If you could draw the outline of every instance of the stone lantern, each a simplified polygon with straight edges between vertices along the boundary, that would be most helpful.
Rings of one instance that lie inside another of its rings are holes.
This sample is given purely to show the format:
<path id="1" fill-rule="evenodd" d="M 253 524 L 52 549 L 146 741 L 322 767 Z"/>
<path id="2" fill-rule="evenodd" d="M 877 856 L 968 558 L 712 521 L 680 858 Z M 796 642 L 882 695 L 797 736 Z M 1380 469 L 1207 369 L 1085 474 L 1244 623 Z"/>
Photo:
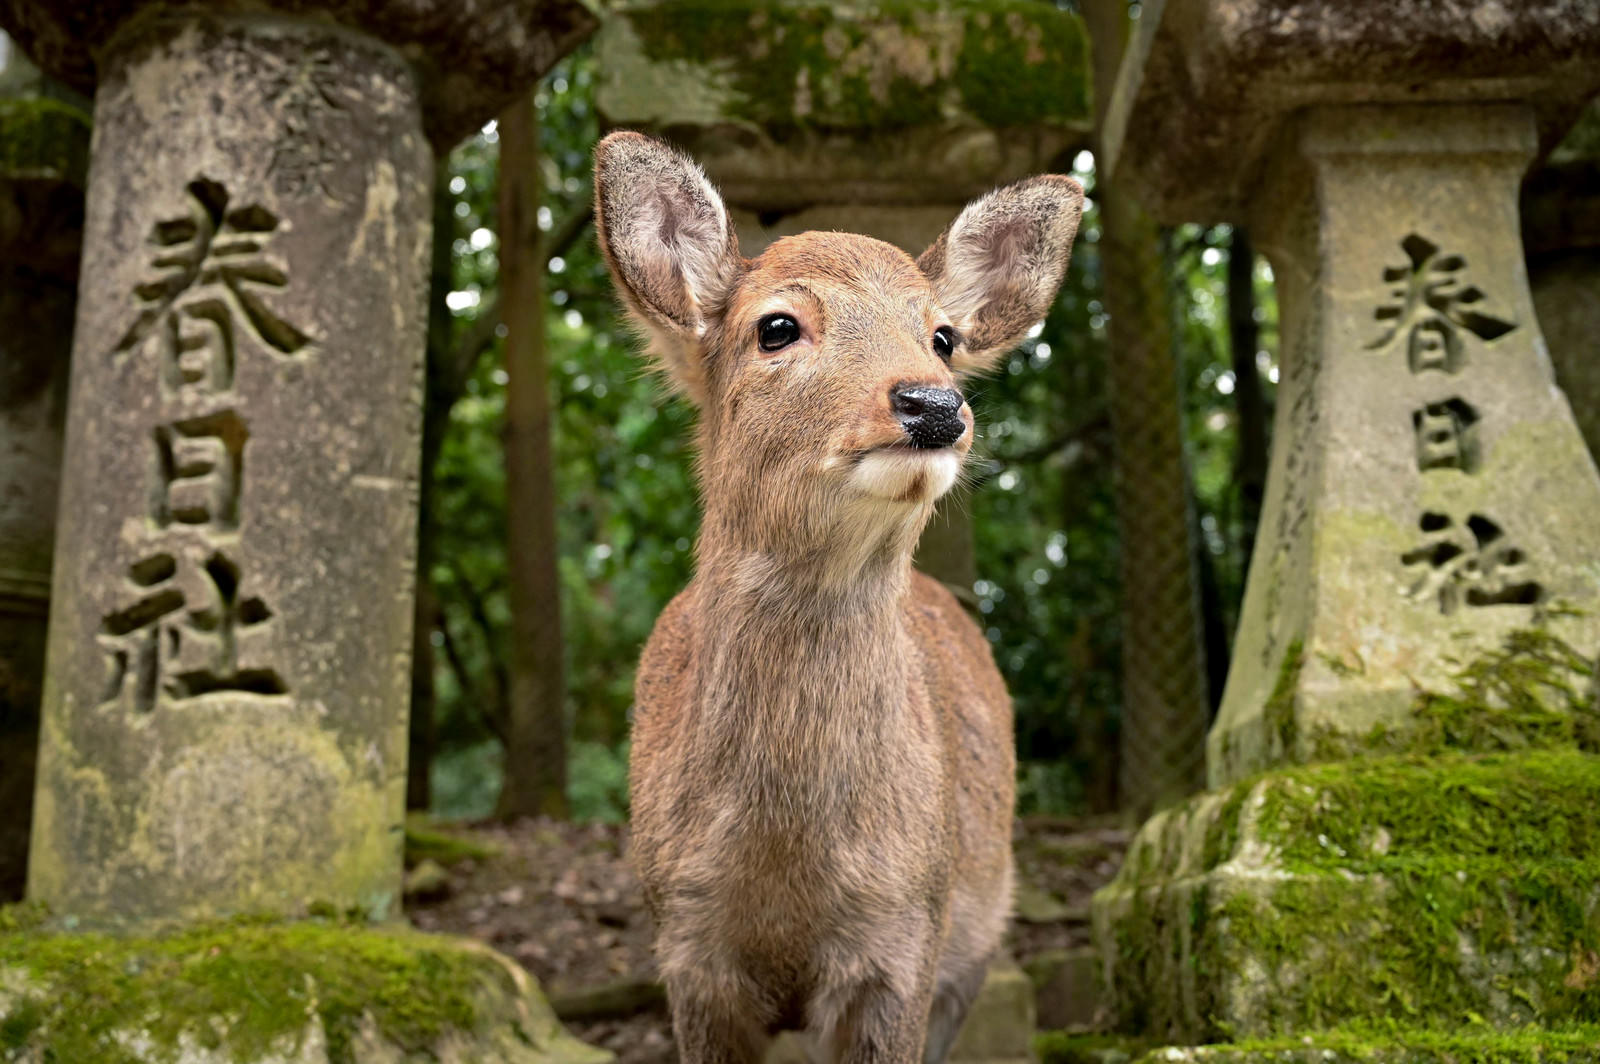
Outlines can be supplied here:
<path id="1" fill-rule="evenodd" d="M 504 107 L 593 29 L 593 14 L 574 0 L 284 0 L 280 3 L 0 0 L 0 25 L 50 74 L 94 97 L 93 130 L 61 480 L 28 897 L 49 910 L 48 930 L 114 928 L 122 938 L 64 935 L 50 949 L 83 957 L 65 976 L 18 948 L 0 952 L 0 1018 L 21 1007 L 24 1047 L 61 1058 L 64 1024 L 81 1021 L 101 1039 L 87 1060 L 140 1052 L 140 1059 L 247 1060 L 593 1060 L 596 1054 L 567 1040 L 525 972 L 483 947 L 366 924 L 399 912 L 425 319 L 434 157 Z M 100 1028 L 77 1016 L 45 1022 L 113 955 L 115 1000 Z"/>
<path id="2" fill-rule="evenodd" d="M 1406 1028 L 1506 1028 L 1592 1017 L 1600 941 L 1594 916 L 1594 803 L 1600 799 L 1600 732 L 1591 677 L 1600 637 L 1600 479 L 1552 373 L 1524 268 L 1517 195 L 1526 168 L 1559 139 L 1600 81 L 1600 8 L 1582 1 L 1363 4 L 1277 0 L 1171 0 L 1146 4 L 1107 118 L 1107 164 L 1164 222 L 1246 222 L 1271 261 L 1278 289 L 1283 347 L 1269 482 L 1226 693 L 1206 751 L 1211 793 L 1157 815 L 1142 829 L 1117 880 L 1096 898 L 1096 927 L 1118 1020 L 1177 1043 L 1274 1036 L 1316 1049 L 1323 1030 L 1358 1019 L 1399 1023 L 1382 1059 L 1409 1060 Z"/>

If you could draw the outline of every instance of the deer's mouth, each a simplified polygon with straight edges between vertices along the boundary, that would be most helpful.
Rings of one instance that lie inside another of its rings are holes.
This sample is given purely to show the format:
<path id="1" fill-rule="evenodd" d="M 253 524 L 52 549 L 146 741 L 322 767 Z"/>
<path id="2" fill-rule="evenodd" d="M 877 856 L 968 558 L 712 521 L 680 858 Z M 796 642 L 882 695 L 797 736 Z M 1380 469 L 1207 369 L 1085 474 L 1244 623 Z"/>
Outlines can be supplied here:
<path id="1" fill-rule="evenodd" d="M 848 478 L 849 484 L 863 494 L 886 501 L 907 504 L 931 503 L 948 491 L 958 478 L 965 452 L 949 447 L 935 449 L 914 447 L 909 442 L 896 442 L 868 449 L 857 454 Z"/>

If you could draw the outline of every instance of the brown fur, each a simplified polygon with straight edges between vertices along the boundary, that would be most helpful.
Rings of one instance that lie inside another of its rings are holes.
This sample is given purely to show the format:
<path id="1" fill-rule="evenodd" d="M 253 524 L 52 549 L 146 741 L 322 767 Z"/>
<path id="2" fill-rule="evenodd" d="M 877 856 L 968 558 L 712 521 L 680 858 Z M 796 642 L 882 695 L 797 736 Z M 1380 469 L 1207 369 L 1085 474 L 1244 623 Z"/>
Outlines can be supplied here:
<path id="1" fill-rule="evenodd" d="M 1065 179 L 1034 179 L 970 207 L 920 264 L 885 243 L 854 235 L 809 233 L 779 241 L 753 262 L 737 258 L 731 223 L 693 163 L 638 134 L 613 134 L 597 150 L 598 227 L 609 266 L 672 379 L 700 405 L 701 476 L 706 510 L 694 580 L 662 613 L 639 665 L 631 772 L 634 858 L 658 927 L 657 951 L 685 1064 L 755 1061 L 776 1030 L 804 1028 L 826 1058 L 852 1062 L 941 1060 L 999 942 L 1010 905 L 1013 762 L 1010 703 L 983 636 L 946 590 L 910 568 L 911 549 L 972 439 L 971 429 L 947 452 L 912 452 L 888 399 L 895 385 L 957 386 L 956 373 L 931 351 L 933 330 L 948 324 L 967 334 L 953 364 L 979 366 L 1016 342 L 1048 305 L 1063 270 L 1082 192 Z M 758 349 L 757 322 L 775 312 L 799 321 L 803 339 L 773 354 Z M 960 243 L 960 261 L 946 268 L 948 238 Z M 966 302 L 957 316 L 944 301 Z"/>

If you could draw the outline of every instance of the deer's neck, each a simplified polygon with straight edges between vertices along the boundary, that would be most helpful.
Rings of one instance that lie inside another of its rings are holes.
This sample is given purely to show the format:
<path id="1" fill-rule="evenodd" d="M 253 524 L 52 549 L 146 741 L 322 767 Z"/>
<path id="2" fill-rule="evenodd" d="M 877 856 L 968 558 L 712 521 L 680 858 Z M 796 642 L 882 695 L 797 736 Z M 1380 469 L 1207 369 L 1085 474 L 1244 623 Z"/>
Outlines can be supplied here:
<path id="1" fill-rule="evenodd" d="M 884 770 L 884 752 L 902 726 L 913 665 L 900 606 L 910 577 L 910 547 L 888 549 L 862 566 L 846 584 L 828 580 L 825 559 L 781 556 L 725 542 L 702 542 L 696 584 L 699 663 L 696 727 L 701 755 L 714 760 L 723 776 L 757 795 L 778 788 L 783 803 L 812 807 Z M 853 777 L 848 787 L 837 788 L 841 777 Z"/>

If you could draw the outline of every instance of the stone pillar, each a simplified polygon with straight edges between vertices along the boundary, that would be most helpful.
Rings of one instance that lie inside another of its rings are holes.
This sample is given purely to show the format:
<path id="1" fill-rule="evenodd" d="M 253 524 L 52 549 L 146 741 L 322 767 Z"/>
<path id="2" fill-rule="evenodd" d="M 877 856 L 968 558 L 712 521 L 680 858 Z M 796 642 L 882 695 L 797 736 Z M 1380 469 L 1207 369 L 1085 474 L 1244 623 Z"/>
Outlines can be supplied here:
<path id="1" fill-rule="evenodd" d="M 314 902 L 381 916 L 397 908 L 400 875 L 420 404 L 433 149 L 460 137 L 526 87 L 588 28 L 589 14 L 573 4 L 334 4 L 318 18 L 235 12 L 227 3 L 172 9 L 130 1 L 85 7 L 6 0 L 0 19 L 55 74 L 95 84 L 95 136 L 84 238 L 84 268 L 74 344 L 28 894 L 58 914 L 95 922 L 247 911 L 301 912 Z"/>
<path id="2" fill-rule="evenodd" d="M 1277 276 L 1283 348 L 1273 460 L 1262 517 L 1261 551 L 1252 569 L 1223 706 L 1208 743 L 1211 783 L 1226 784 L 1284 760 L 1305 760 L 1411 727 L 1416 690 L 1444 690 L 1461 666 L 1534 624 L 1581 647 L 1600 646 L 1600 594 L 1591 564 L 1600 554 L 1600 480 L 1552 374 L 1523 268 L 1517 216 L 1518 186 L 1538 147 L 1533 112 L 1524 105 L 1313 108 L 1297 126 L 1264 184 L 1261 208 L 1252 221 Z"/>
<path id="3" fill-rule="evenodd" d="M 87 103 L 55 89 L 0 34 L 0 902 L 22 897 L 31 819 L 54 528 L 89 137 Z"/>
<path id="4" fill-rule="evenodd" d="M 598 42 L 602 78 L 598 104 L 604 123 L 659 133 L 692 153 L 719 186 L 736 219 L 744 255 L 755 256 L 777 238 L 813 229 L 866 232 L 918 256 L 970 200 L 999 184 L 1064 165 L 1086 142 L 1090 124 L 1086 36 L 1076 16 L 1025 0 L 963 8 L 931 2 L 891 7 L 868 1 L 841 5 L 806 2 L 718 9 L 632 0 L 610 11 Z M 917 564 L 974 606 L 975 565 L 970 497 L 959 491 L 944 500 L 919 544 Z"/>
<path id="5" fill-rule="evenodd" d="M 1523 265 L 1517 202 L 1522 175 L 1600 82 L 1600 20 L 1579 0 L 1521 7 L 1482 4 L 1473 18 L 1449 17 L 1430 4 L 1387 8 L 1280 0 L 1172 0 L 1147 6 L 1111 107 L 1109 167 L 1166 221 L 1247 222 L 1275 267 L 1283 341 L 1271 473 L 1224 705 L 1207 744 L 1211 792 L 1156 816 L 1142 828 L 1116 881 L 1095 898 L 1095 927 L 1118 1020 L 1160 1040 L 1280 1037 L 1345 1060 L 1319 1033 L 1352 1020 L 1394 1020 L 1373 1047 L 1400 1061 L 1434 1029 L 1477 1016 L 1484 1047 L 1497 1028 L 1562 1024 L 1590 1015 L 1600 928 L 1593 920 L 1592 810 L 1600 795 L 1600 719 L 1591 678 L 1600 640 L 1600 478 L 1553 378 Z"/>

